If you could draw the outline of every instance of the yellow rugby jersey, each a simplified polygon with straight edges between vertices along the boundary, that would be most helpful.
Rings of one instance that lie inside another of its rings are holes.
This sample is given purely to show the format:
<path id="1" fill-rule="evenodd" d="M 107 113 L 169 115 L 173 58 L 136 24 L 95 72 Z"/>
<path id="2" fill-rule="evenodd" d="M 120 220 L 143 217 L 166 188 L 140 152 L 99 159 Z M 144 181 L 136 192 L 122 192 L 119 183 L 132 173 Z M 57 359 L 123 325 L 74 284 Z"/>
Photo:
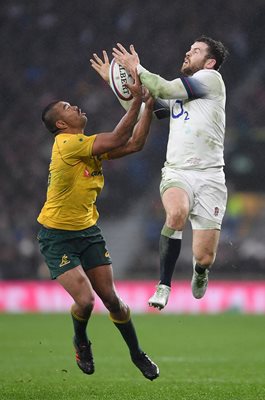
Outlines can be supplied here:
<path id="1" fill-rule="evenodd" d="M 100 157 L 92 156 L 92 148 L 96 135 L 90 136 L 86 136 L 82 134 L 72 134 L 64 133 L 56 136 L 52 151 L 52 155 L 49 170 L 49 174 L 47 194 L 47 199 L 37 219 L 39 223 L 52 228 L 67 230 L 81 230 L 89 227 L 95 224 L 99 216 L 95 202 L 104 185 L 104 181 L 101 158 L 107 158 L 107 154 Z"/>

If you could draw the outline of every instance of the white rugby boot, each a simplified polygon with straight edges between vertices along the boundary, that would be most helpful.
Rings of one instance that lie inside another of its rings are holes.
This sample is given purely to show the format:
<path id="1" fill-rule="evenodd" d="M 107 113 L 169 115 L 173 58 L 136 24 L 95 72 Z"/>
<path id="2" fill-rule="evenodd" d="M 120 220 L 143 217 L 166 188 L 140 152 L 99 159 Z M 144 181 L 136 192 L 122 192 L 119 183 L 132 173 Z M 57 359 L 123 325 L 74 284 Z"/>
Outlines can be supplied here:
<path id="1" fill-rule="evenodd" d="M 166 305 L 167 304 L 171 289 L 172 288 L 168 286 L 163 284 L 158 284 L 157 287 L 156 291 L 153 296 L 150 297 L 148 301 L 149 306 L 152 307 L 158 308 L 159 310 L 163 309 Z"/>
<path id="2" fill-rule="evenodd" d="M 197 273 L 194 265 L 193 270 L 193 274 L 191 282 L 192 293 L 194 298 L 199 299 L 201 299 L 204 295 L 207 289 L 208 285 L 208 278 L 209 270 L 207 269 L 204 270 L 206 271 L 202 274 Z"/>

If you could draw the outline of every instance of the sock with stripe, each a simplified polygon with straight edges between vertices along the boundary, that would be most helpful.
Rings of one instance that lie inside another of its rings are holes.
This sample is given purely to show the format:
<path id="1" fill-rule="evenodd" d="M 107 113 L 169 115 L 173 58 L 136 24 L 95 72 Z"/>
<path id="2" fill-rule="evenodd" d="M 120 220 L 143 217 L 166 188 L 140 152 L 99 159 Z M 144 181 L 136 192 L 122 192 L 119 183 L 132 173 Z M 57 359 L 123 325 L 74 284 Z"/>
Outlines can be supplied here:
<path id="1" fill-rule="evenodd" d="M 130 312 L 128 308 L 128 317 L 127 319 L 123 321 L 119 321 L 115 319 L 111 313 L 109 314 L 110 318 L 114 324 L 120 332 L 123 338 L 127 345 L 132 356 L 137 355 L 140 351 L 141 353 L 141 348 L 139 346 L 138 340 L 134 326 L 130 316 Z"/>
<path id="2" fill-rule="evenodd" d="M 75 338 L 77 345 L 82 344 L 86 344 L 89 342 L 86 331 L 87 326 L 88 322 L 88 319 L 85 319 L 78 316 L 71 310 L 71 314 L 74 328 Z"/>
<path id="3" fill-rule="evenodd" d="M 182 238 L 182 231 L 176 231 L 170 228 L 165 225 L 162 230 L 159 243 L 160 265 L 160 284 L 165 284 L 163 285 L 171 286 L 172 277 L 174 272 L 176 262 L 179 256 L 181 248 Z"/>

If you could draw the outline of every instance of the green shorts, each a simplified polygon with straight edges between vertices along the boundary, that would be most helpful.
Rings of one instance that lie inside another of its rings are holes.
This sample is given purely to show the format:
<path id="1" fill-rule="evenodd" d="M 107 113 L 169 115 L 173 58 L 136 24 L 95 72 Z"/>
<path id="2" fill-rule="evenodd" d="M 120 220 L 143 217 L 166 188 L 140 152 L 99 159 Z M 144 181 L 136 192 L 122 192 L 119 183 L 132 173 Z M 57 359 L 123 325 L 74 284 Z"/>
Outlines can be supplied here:
<path id="1" fill-rule="evenodd" d="M 109 253 L 106 247 L 106 244 L 98 225 L 93 226 L 80 231 L 70 231 L 55 229 L 49 229 L 42 227 L 39 232 L 37 238 L 39 242 L 41 252 L 44 257 L 50 271 L 51 278 L 54 279 L 65 272 L 76 267 L 76 266 L 81 265 L 85 271 L 95 267 L 112 263 Z"/>

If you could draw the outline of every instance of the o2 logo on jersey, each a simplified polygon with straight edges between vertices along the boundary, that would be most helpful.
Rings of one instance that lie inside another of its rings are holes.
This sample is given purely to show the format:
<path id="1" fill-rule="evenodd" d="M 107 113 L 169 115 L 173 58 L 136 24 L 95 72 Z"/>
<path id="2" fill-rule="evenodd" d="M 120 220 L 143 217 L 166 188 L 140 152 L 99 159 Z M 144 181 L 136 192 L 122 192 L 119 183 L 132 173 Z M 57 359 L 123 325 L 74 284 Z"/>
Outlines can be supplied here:
<path id="1" fill-rule="evenodd" d="M 188 112 L 183 108 L 183 101 L 181 100 L 176 100 L 175 103 L 172 108 L 172 118 L 176 119 L 182 117 L 183 115 L 185 121 L 190 119 L 189 116 Z"/>

